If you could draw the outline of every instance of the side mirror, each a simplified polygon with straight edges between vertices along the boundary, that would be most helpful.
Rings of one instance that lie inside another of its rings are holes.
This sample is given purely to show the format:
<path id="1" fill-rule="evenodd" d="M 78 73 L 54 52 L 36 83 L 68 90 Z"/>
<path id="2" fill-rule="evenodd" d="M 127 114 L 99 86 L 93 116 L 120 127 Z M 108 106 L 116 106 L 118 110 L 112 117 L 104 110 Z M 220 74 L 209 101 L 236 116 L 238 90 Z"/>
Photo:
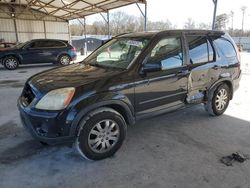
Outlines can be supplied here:
<path id="1" fill-rule="evenodd" d="M 162 69 L 162 67 L 161 62 L 156 62 L 158 63 L 149 63 L 143 64 L 143 71 L 146 72 L 155 72 L 163 70 Z"/>

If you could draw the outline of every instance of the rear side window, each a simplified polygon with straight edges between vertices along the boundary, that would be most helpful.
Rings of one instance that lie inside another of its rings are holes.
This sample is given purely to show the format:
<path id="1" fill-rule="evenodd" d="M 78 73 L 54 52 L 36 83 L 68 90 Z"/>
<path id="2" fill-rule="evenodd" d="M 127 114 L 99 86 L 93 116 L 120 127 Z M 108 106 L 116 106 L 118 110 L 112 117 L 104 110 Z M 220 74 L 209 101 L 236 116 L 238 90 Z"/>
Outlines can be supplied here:
<path id="1" fill-rule="evenodd" d="M 57 48 L 58 47 L 65 47 L 66 46 L 63 42 L 59 41 L 47 41 L 47 42 L 46 46 L 49 47 Z"/>
<path id="2" fill-rule="evenodd" d="M 209 62 L 213 61 L 214 55 L 213 49 L 210 43 L 207 38 L 208 37 L 202 36 L 186 36 L 189 48 L 189 50 L 190 62 L 193 64 L 197 64 Z"/>
<path id="3" fill-rule="evenodd" d="M 232 57 L 236 57 L 237 55 L 234 47 L 231 42 L 225 39 L 221 38 L 214 40 L 214 42 L 216 45 L 220 50 L 223 55 L 228 58 Z"/>

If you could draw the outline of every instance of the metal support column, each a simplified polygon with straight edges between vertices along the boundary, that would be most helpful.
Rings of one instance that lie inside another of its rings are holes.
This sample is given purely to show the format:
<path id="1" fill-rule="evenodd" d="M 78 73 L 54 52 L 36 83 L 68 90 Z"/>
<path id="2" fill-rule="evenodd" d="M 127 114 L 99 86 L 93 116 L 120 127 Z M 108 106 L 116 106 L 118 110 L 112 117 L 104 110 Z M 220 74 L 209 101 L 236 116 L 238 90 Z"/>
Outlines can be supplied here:
<path id="1" fill-rule="evenodd" d="M 47 39 L 47 35 L 46 24 L 44 20 L 43 19 L 44 32 L 45 39 Z"/>
<path id="2" fill-rule="evenodd" d="M 109 14 L 109 10 L 107 13 L 107 29 L 108 39 L 110 39 L 110 25 Z"/>
<path id="3" fill-rule="evenodd" d="M 212 0 L 214 4 L 214 11 L 213 16 L 212 29 L 213 31 L 215 28 L 216 14 L 217 10 L 217 4 L 218 0 Z"/>
<path id="4" fill-rule="evenodd" d="M 82 25 L 84 32 L 84 41 L 85 39 L 84 46 L 84 55 L 87 56 L 87 43 L 86 28 L 86 19 L 84 16 L 83 20 L 84 18 L 84 23 L 82 23 L 82 22 L 79 18 L 78 20 L 81 25 Z"/>
<path id="5" fill-rule="evenodd" d="M 67 22 L 68 24 L 68 31 L 69 37 L 68 35 L 69 39 L 69 43 L 72 45 L 71 31 L 69 21 Z"/>
<path id="6" fill-rule="evenodd" d="M 108 36 L 108 40 L 110 37 L 110 27 L 109 22 L 110 24 L 109 15 L 109 11 L 106 12 L 106 17 L 102 14 L 104 13 L 100 13 L 100 14 L 105 22 L 107 26 L 107 30 L 106 33 Z"/>
<path id="7" fill-rule="evenodd" d="M 147 2 L 145 2 L 145 6 L 144 4 L 145 8 L 144 13 L 141 8 L 138 4 L 137 2 L 136 4 L 144 19 L 144 31 L 147 31 Z"/>
<path id="8" fill-rule="evenodd" d="M 85 45 L 84 49 L 85 47 L 85 56 L 87 56 L 87 42 L 86 29 L 86 19 L 84 16 L 84 31 Z"/>
<path id="9" fill-rule="evenodd" d="M 13 19 L 15 32 L 16 39 L 16 43 L 20 42 L 19 41 L 17 29 L 16 18 Z"/>

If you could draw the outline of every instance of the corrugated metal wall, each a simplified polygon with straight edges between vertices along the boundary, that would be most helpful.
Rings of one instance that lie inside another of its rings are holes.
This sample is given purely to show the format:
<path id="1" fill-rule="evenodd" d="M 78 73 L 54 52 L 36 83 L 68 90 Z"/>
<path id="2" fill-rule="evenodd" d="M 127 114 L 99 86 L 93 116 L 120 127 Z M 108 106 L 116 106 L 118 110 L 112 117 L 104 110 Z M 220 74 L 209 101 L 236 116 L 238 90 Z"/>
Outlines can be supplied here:
<path id="1" fill-rule="evenodd" d="M 4 39 L 6 41 L 14 42 L 16 41 L 15 30 L 14 26 L 14 22 L 13 20 L 5 19 L 0 19 L 0 39 Z"/>
<path id="2" fill-rule="evenodd" d="M 25 42 L 32 39 L 44 38 L 53 39 L 58 39 L 69 40 L 69 33 L 68 22 L 43 21 L 23 20 L 16 20 L 16 25 L 18 36 L 18 41 L 21 42 Z M 4 41 L 13 42 L 17 41 L 16 40 L 14 21 L 15 20 L 9 19 L 0 19 L 0 39 L 4 39 Z"/>
<path id="3" fill-rule="evenodd" d="M 234 40 L 237 45 L 240 44 L 242 45 L 243 50 L 248 51 L 250 51 L 250 37 L 233 37 Z"/>
<path id="4" fill-rule="evenodd" d="M 51 21 L 47 21 L 45 22 L 46 34 L 47 36 L 45 37 L 52 39 L 52 38 L 55 39 L 59 39 L 70 40 L 69 31 L 69 27 L 67 22 L 57 22 Z"/>
<path id="5" fill-rule="evenodd" d="M 16 42 L 16 39 L 18 36 L 18 42 L 25 42 L 32 39 L 46 38 L 51 39 L 57 39 L 70 40 L 70 36 L 69 31 L 68 22 L 52 17 L 53 16 L 44 15 L 35 11 L 33 15 L 21 15 L 23 16 L 17 18 L 15 22 L 13 18 L 12 18 L 6 14 L 0 13 L 0 41 L 1 39 L 7 42 Z M 44 21 L 39 20 L 39 19 L 35 20 L 34 15 L 39 17 L 40 19 L 43 15 L 47 17 L 44 17 Z M 16 22 L 17 36 L 16 38 L 15 24 Z M 3 9 L 7 7 L 0 5 Z"/>

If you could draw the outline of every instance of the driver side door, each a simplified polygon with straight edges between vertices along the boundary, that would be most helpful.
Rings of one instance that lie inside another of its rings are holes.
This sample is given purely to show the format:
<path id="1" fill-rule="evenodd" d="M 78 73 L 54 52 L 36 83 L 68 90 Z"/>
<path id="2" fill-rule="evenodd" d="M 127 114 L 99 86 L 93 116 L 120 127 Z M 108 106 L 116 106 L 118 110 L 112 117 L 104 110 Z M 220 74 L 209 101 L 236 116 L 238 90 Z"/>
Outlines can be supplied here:
<path id="1" fill-rule="evenodd" d="M 37 40 L 39 41 L 33 41 L 23 48 L 21 53 L 20 53 L 23 59 L 23 63 L 26 64 L 34 64 L 43 62 L 43 57 L 44 59 L 43 53 L 42 42 L 42 41 Z"/>
<path id="2" fill-rule="evenodd" d="M 135 96 L 136 116 L 147 116 L 147 114 L 151 114 L 159 112 L 162 110 L 185 104 L 184 103 L 187 92 L 188 74 L 188 70 L 184 60 L 183 49 L 182 41 L 183 41 L 181 36 L 176 36 L 172 37 L 164 37 L 159 40 L 148 55 L 142 66 L 137 80 L 135 86 Z M 158 69 L 155 67 L 159 67 Z"/>

